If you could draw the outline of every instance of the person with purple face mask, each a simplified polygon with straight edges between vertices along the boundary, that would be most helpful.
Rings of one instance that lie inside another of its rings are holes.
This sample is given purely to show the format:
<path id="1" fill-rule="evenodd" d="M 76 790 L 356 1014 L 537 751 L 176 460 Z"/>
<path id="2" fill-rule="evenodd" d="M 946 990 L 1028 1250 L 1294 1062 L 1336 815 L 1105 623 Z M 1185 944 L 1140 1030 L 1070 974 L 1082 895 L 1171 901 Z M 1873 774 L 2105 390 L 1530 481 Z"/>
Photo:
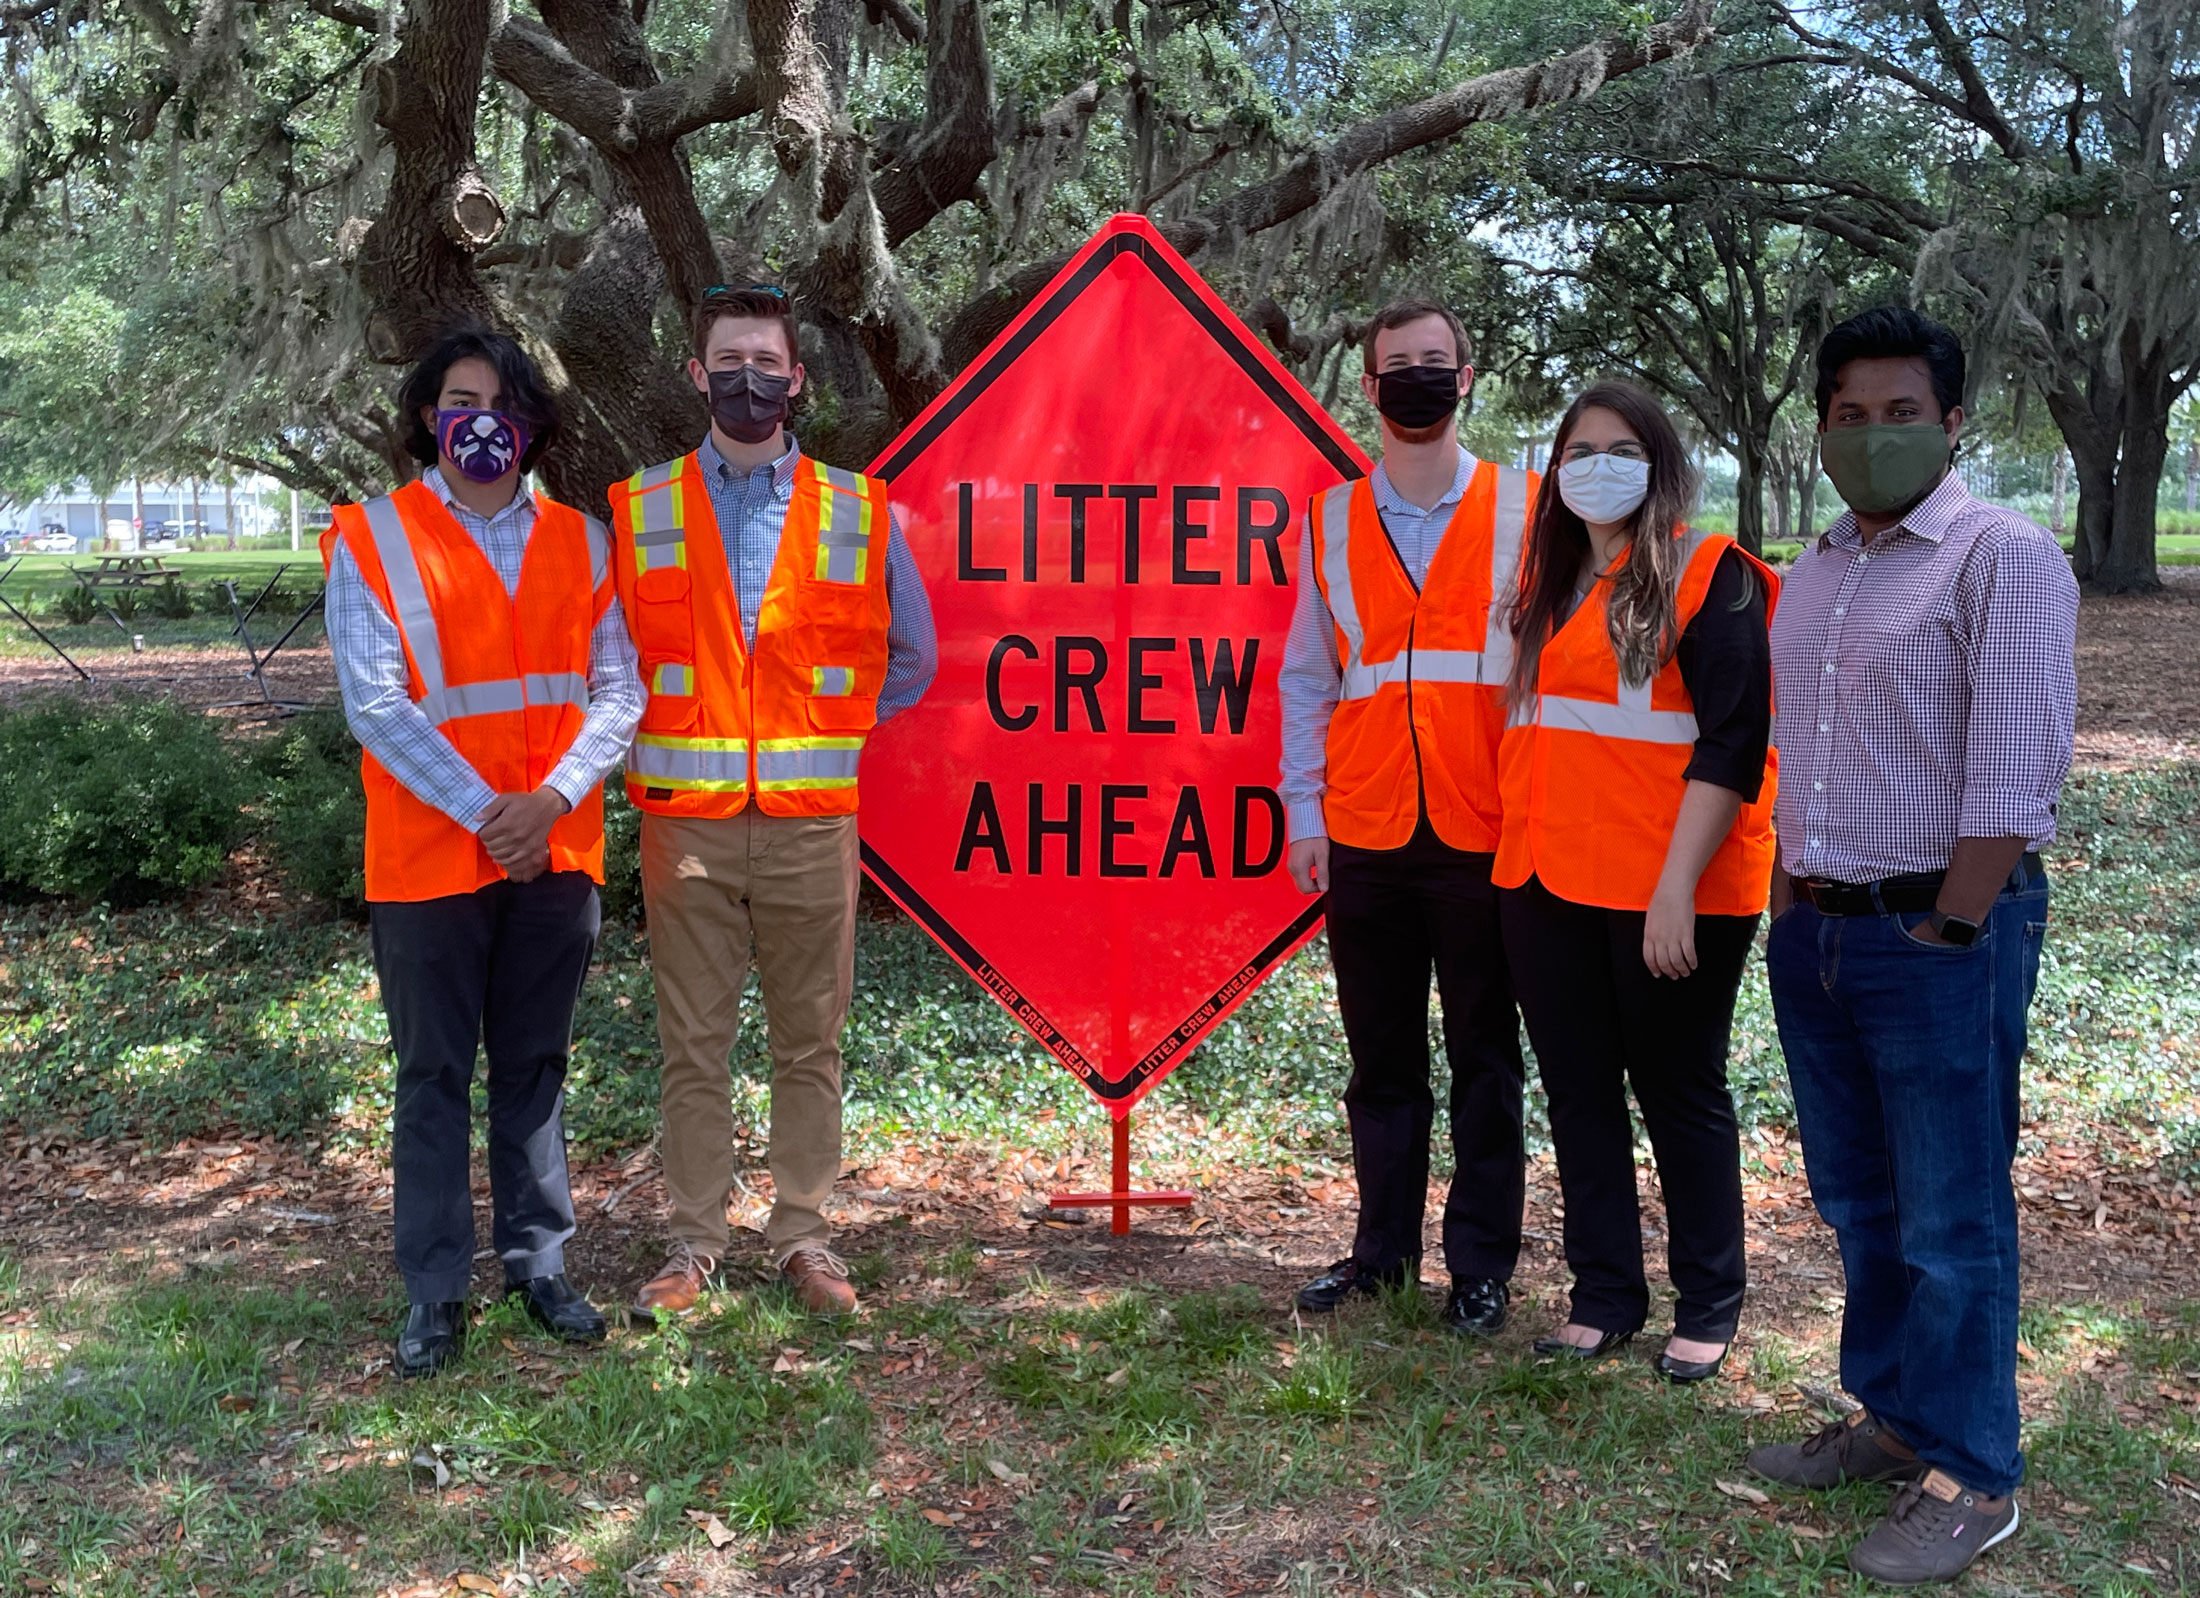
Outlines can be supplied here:
<path id="1" fill-rule="evenodd" d="M 508 337 L 472 329 L 451 334 L 429 350 L 399 391 L 399 412 L 422 477 L 366 504 L 338 506 L 324 545 L 329 639 L 347 721 L 364 749 L 366 886 L 376 967 L 396 1058 L 392 1145 L 395 1250 L 410 1306 L 394 1355 L 402 1377 L 437 1371 L 462 1347 L 475 1243 L 469 1174 L 470 1092 L 478 1047 L 486 1050 L 494 1244 L 509 1290 L 544 1329 L 569 1343 L 601 1340 L 606 1322 L 564 1275 L 563 1251 L 576 1226 L 565 1160 L 562 1099 L 573 1012 L 597 937 L 603 849 L 601 780 L 621 759 L 643 707 L 634 654 L 610 579 L 608 532 L 589 516 L 523 489 L 522 474 L 557 437 L 557 410 L 528 356 Z"/>
<path id="2" fill-rule="evenodd" d="M 707 404 L 712 426 L 694 451 L 613 486 L 614 566 L 643 666 L 649 701 L 627 764 L 627 793 L 643 815 L 639 850 L 658 1004 L 669 1242 L 664 1262 L 631 1300 L 630 1319 L 644 1327 L 694 1311 L 727 1257 L 735 1133 L 729 1064 L 753 950 L 773 1060 L 768 1157 L 775 1192 L 765 1232 L 773 1264 L 797 1303 L 813 1313 L 848 1314 L 858 1302 L 824 1212 L 841 1164 L 842 1029 L 851 999 L 858 867 L 858 769 L 870 730 L 920 699 L 937 667 L 928 595 L 879 479 L 805 456 L 786 424 L 806 385 L 797 324 L 781 289 L 762 285 L 710 289 L 696 309 L 690 379 Z"/>

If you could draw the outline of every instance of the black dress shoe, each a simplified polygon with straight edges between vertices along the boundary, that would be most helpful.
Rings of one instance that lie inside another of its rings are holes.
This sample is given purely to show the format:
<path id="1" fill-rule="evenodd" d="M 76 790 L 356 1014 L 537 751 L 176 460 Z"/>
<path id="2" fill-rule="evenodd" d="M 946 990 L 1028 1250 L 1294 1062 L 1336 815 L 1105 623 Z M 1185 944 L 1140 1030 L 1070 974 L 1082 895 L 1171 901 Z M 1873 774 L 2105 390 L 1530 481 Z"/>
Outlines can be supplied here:
<path id="1" fill-rule="evenodd" d="M 467 1323 L 464 1301 L 433 1303 L 412 1303 L 395 1345 L 394 1366 L 400 1377 L 413 1378 L 432 1374 L 456 1357 L 463 1343 Z"/>
<path id="2" fill-rule="evenodd" d="M 562 1273 L 511 1284 L 508 1293 L 523 1298 L 529 1316 L 539 1325 L 563 1341 L 571 1343 L 595 1343 L 603 1341 L 607 1334 L 606 1320 Z"/>
<path id="3" fill-rule="evenodd" d="M 1414 1278 L 1411 1269 L 1405 1266 L 1386 1273 L 1376 1273 L 1355 1259 L 1348 1258 L 1335 1263 L 1325 1272 L 1302 1287 L 1296 1295 L 1297 1308 L 1307 1313 L 1332 1313 L 1352 1298 L 1375 1298 L 1385 1290 L 1401 1288 Z"/>
<path id="4" fill-rule="evenodd" d="M 1455 1275 L 1441 1320 L 1447 1329 L 1457 1334 L 1485 1336 L 1497 1333 L 1505 1325 L 1508 1315 L 1509 1289 L 1506 1283 L 1494 1279 Z"/>
<path id="5" fill-rule="evenodd" d="M 1658 1374 L 1670 1382 L 1683 1385 L 1709 1380 L 1718 1374 L 1728 1351 L 1723 1349 L 1716 1357 L 1707 1361 L 1689 1361 L 1676 1359 L 1668 1352 L 1661 1352 L 1655 1364 Z"/>
<path id="6" fill-rule="evenodd" d="M 1540 1356 L 1595 1360 L 1617 1351 L 1632 1341 L 1635 1332 L 1601 1332 L 1598 1342 L 1588 1346 L 1575 1345 L 1555 1336 L 1537 1340 L 1533 1345 L 1533 1352 Z"/>

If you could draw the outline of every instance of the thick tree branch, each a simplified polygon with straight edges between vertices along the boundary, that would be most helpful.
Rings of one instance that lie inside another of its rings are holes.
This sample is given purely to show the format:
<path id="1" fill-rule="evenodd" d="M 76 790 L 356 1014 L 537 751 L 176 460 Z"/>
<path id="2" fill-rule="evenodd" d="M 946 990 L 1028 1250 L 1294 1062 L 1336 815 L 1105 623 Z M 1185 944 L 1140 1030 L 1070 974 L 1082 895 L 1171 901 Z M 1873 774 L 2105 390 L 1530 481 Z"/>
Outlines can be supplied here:
<path id="1" fill-rule="evenodd" d="M 925 124 L 898 157 L 875 177 L 873 189 L 889 249 L 897 247 L 943 210 L 972 196 L 998 149 L 994 82 L 982 0 L 932 0 L 930 25 L 926 35 L 927 89 Z M 1096 104 L 1097 86 L 1090 86 Z"/>

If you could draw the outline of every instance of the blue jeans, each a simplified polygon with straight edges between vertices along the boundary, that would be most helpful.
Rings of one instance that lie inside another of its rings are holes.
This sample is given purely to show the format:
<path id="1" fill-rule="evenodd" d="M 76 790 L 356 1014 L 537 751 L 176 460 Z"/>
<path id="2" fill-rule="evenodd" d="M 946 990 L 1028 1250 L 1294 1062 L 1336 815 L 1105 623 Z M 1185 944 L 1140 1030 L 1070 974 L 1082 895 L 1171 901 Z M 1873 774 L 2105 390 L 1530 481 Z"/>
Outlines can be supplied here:
<path id="1" fill-rule="evenodd" d="M 1848 1285 L 1840 1351 L 1842 1384 L 1924 1458 L 1978 1493 L 1999 1497 L 2024 1477 L 2015 1381 L 2020 1256 L 2011 1172 L 2019 1126 L 2019 1071 L 2047 916 L 2048 878 L 2037 866 L 2003 892 L 1969 948 L 1934 945 L 1912 935 L 1923 913 L 1828 916 L 1800 902 L 1772 922 L 1766 962 L 1777 1023 L 1792 1082 L 1811 1191 L 1820 1213 L 1837 1235 Z"/>

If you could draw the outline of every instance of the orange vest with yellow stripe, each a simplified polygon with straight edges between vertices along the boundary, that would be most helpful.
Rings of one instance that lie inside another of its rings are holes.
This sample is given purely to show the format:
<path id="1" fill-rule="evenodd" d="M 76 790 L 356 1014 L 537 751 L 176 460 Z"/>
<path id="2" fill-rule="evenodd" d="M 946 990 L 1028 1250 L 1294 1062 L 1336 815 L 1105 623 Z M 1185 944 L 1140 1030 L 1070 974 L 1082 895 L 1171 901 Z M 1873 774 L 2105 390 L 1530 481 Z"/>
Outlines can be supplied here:
<path id="1" fill-rule="evenodd" d="M 852 814 L 858 807 L 858 765 L 885 677 L 889 608 L 884 587 L 889 506 L 884 482 L 800 457 L 778 551 L 762 599 L 753 651 L 745 642 L 736 590 L 698 458 L 693 454 L 639 473 L 611 491 L 616 586 L 640 659 L 648 702 L 627 762 L 627 793 L 639 809 L 662 815 L 727 818 L 753 800 L 768 815 Z"/>
<path id="2" fill-rule="evenodd" d="M 1335 841 L 1370 850 L 1403 848 L 1424 809 L 1437 836 L 1454 849 L 1488 854 L 1497 847 L 1501 818 L 1496 765 L 1511 652 L 1508 618 L 1526 522 L 1539 480 L 1536 473 L 1478 463 L 1418 591 L 1382 525 L 1369 478 L 1336 486 L 1314 499 L 1310 518 L 1315 574 L 1333 621 L 1342 676 L 1327 735 L 1324 810 L 1327 833 Z"/>
<path id="3" fill-rule="evenodd" d="M 613 596 L 605 529 L 570 507 L 537 496 L 537 518 L 528 539 L 516 593 L 509 592 L 486 556 L 431 489 L 417 480 L 380 499 L 336 507 L 320 545 L 326 569 L 341 539 L 367 585 L 399 628 L 408 666 L 408 693 L 432 723 L 497 793 L 533 792 L 544 783 L 577 737 L 588 703 L 590 636 Z M 362 754 L 362 776 L 367 802 L 365 877 L 368 901 L 415 901 L 473 892 L 505 876 L 473 833 L 402 786 L 371 754 Z M 551 871 L 583 871 L 602 882 L 604 837 L 600 787 L 552 825 L 548 837 Z"/>
<path id="4" fill-rule="evenodd" d="M 1550 640 L 1539 658 L 1535 699 L 1514 712 L 1500 748 L 1505 821 L 1492 880 L 1516 888 L 1535 875 L 1556 897 L 1580 904 L 1637 912 L 1649 908 L 1679 815 L 1698 727 L 1676 659 L 1668 659 L 1645 684 L 1623 681 L 1608 628 L 1609 582 L 1601 582 Z M 1767 905 L 1774 848 L 1773 811 L 1777 785 L 1777 752 L 1768 748 L 1762 790 L 1741 811 L 1697 882 L 1695 905 L 1698 914 L 1756 915 Z M 1688 546 L 1676 599 L 1676 627 L 1683 632 L 1705 602 L 1718 563 L 1734 539 L 1682 528 Z M 1756 580 L 1764 585 L 1768 623 L 1780 588 L 1774 572 L 1744 552 Z"/>

